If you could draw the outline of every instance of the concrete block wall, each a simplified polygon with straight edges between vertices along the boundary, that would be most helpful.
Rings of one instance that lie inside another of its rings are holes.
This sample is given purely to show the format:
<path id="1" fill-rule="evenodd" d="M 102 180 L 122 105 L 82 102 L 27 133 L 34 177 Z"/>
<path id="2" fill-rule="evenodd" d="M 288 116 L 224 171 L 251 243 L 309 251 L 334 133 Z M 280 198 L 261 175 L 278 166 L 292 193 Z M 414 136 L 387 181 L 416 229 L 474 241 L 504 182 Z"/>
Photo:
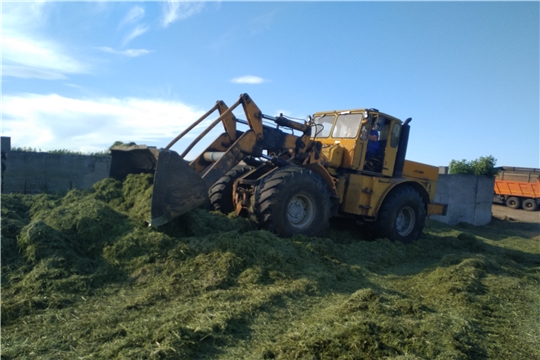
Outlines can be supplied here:
<path id="1" fill-rule="evenodd" d="M 486 225 L 491 221 L 494 181 L 493 177 L 469 175 L 445 174 L 439 174 L 439 178 L 436 191 L 434 202 L 439 203 L 447 204 L 447 216 L 431 216 L 432 219 L 451 225 L 455 225 L 461 222 L 468 223 L 478 226 Z"/>
<path id="2" fill-rule="evenodd" d="M 108 177 L 111 160 L 110 156 L 94 156 L 59 154 L 32 152 L 10 151 L 5 156 L 5 167 L 3 172 L 2 193 L 36 193 L 45 192 L 49 193 L 64 192 L 73 188 L 87 189 L 97 182 Z"/>
<path id="3" fill-rule="evenodd" d="M 1 147 L 1 153 L 4 154 L 8 153 L 11 149 L 11 138 L 2 136 L 0 141 Z"/>

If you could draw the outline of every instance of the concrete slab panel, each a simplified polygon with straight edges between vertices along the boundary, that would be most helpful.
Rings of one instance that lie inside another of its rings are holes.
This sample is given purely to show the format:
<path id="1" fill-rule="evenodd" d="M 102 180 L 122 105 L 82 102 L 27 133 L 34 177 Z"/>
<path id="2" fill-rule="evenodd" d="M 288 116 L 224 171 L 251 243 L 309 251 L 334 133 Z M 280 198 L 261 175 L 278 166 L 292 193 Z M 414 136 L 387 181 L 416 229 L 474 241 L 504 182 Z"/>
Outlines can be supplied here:
<path id="1" fill-rule="evenodd" d="M 8 153 L 11 149 L 11 138 L 2 136 L 0 139 L 1 151 L 3 153 Z"/>
<path id="2" fill-rule="evenodd" d="M 11 151 L 6 156 L 2 187 L 3 193 L 35 193 L 46 192 L 51 193 L 64 192 L 74 188 L 83 189 L 88 189 L 95 183 L 107 177 L 109 173 L 111 158 L 107 156 L 93 156 L 29 152 Z"/>
<path id="3" fill-rule="evenodd" d="M 447 216 L 432 216 L 432 219 L 446 223 L 450 225 L 455 225 L 461 222 L 469 223 L 477 226 L 486 225 L 491 221 L 491 208 L 493 196 L 493 192 L 494 178 L 482 176 L 468 175 L 450 175 L 440 174 L 434 201 L 438 203 L 442 203 L 447 204 Z"/>

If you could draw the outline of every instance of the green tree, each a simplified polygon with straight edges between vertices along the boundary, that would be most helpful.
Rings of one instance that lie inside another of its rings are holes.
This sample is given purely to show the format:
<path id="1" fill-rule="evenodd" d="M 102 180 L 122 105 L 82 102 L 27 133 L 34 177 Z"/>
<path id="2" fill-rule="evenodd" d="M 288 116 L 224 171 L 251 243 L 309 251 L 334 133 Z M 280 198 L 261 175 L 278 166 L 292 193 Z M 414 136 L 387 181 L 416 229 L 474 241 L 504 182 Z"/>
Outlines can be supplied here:
<path id="1" fill-rule="evenodd" d="M 490 155 L 491 156 L 481 157 L 475 160 L 471 161 L 471 165 L 474 167 L 475 175 L 496 176 L 500 169 L 495 168 L 496 163 L 496 159 Z"/>
<path id="2" fill-rule="evenodd" d="M 474 169 L 471 165 L 467 160 L 464 159 L 460 161 L 455 160 L 451 160 L 450 164 L 449 165 L 449 174 L 474 174 Z"/>
<path id="3" fill-rule="evenodd" d="M 471 161 L 468 161 L 464 159 L 460 161 L 452 160 L 449 165 L 449 174 L 466 174 L 477 175 L 492 176 L 496 176 L 499 170 L 495 167 L 496 163 L 496 159 L 492 155 L 488 156 L 482 157 Z"/>

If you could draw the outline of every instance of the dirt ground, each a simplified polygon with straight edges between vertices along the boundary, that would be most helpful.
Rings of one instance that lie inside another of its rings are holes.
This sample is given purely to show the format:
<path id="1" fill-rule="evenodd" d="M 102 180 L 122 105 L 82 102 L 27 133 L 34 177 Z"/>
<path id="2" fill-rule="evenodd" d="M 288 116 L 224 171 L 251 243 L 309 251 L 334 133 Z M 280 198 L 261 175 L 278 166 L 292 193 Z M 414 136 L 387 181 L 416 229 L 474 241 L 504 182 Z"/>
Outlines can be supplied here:
<path id="1" fill-rule="evenodd" d="M 502 220 L 515 221 L 523 222 L 536 223 L 540 224 L 540 211 L 528 211 L 521 209 L 511 209 L 504 205 L 493 203 L 492 210 L 492 216 Z"/>

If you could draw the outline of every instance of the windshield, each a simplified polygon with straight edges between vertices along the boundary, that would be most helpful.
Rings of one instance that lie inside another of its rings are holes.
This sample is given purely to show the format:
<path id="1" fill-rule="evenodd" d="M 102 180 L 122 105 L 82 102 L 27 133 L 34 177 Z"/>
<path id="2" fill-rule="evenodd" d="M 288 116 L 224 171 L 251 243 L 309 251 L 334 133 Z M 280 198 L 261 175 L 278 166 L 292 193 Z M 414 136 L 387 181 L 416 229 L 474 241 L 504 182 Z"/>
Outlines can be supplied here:
<path id="1" fill-rule="evenodd" d="M 314 118 L 314 124 L 315 136 L 313 137 L 320 138 L 325 138 L 329 136 L 331 131 L 334 120 L 334 115 L 321 115 L 323 116 L 318 116 Z"/>
<path id="2" fill-rule="evenodd" d="M 362 118 L 362 114 L 358 113 L 353 114 L 349 113 L 339 114 L 333 131 L 332 138 L 355 138 L 359 130 Z"/>

